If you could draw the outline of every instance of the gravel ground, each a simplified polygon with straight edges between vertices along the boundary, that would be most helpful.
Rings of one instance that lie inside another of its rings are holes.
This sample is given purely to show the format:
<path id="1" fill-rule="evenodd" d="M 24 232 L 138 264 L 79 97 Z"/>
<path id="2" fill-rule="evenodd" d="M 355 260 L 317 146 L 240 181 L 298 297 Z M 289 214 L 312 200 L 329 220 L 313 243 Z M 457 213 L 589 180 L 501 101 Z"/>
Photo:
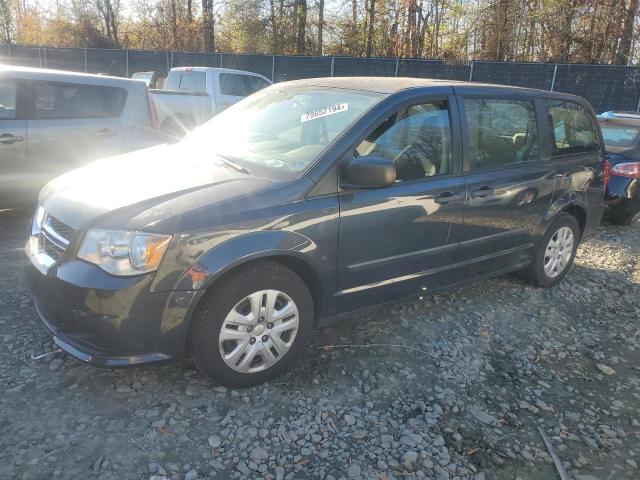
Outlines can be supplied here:
<path id="1" fill-rule="evenodd" d="M 208 384 L 187 362 L 114 370 L 89 367 L 57 352 L 34 360 L 35 356 L 56 350 L 33 314 L 21 268 L 26 261 L 21 251 L 28 220 L 14 212 L 0 213 L 0 435 L 0 479 L 133 479 L 266 478 L 270 479 L 339 478 L 536 479 L 559 478 L 539 430 L 545 433 L 570 477 L 580 480 L 640 478 L 640 231 L 604 224 L 597 235 L 580 248 L 574 269 L 560 286 L 549 290 L 533 289 L 512 275 L 379 311 L 320 330 L 296 369 L 271 384 L 236 391 Z"/>

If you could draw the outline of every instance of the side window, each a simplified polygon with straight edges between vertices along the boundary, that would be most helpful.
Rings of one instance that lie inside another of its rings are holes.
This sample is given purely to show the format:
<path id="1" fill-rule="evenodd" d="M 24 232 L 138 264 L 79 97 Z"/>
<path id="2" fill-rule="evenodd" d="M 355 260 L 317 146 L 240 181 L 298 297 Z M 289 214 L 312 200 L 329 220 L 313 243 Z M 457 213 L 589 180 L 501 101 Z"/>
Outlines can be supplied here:
<path id="1" fill-rule="evenodd" d="M 16 115 L 17 85 L 15 81 L 7 79 L 0 78 L 0 119 L 14 119 Z"/>
<path id="2" fill-rule="evenodd" d="M 600 149 L 599 141 L 595 124 L 591 114 L 582 106 L 573 102 L 562 100 L 549 100 L 545 101 L 548 115 L 548 119 L 552 136 L 552 150 L 554 155 L 577 153 L 592 151 L 596 151 Z"/>
<path id="3" fill-rule="evenodd" d="M 247 91 L 247 86 L 245 83 L 245 76 L 240 74 L 222 73 L 219 76 L 221 94 L 231 96 L 246 96 L 251 92 Z"/>
<path id="4" fill-rule="evenodd" d="M 177 89 L 180 91 L 185 91 L 197 93 L 206 93 L 206 73 L 199 71 L 192 71 L 190 72 L 183 72 L 180 77 L 179 84 Z"/>
<path id="5" fill-rule="evenodd" d="M 356 147 L 358 155 L 375 155 L 388 159 L 395 164 L 397 181 L 404 181 L 451 173 L 452 156 L 451 151 L 451 132 L 449 119 L 448 102 L 444 101 L 436 101 L 427 103 L 414 105 L 404 108 L 390 116 Z"/>
<path id="6" fill-rule="evenodd" d="M 466 98 L 464 103 L 469 141 L 469 155 L 470 169 L 494 168 L 517 163 L 538 160 L 539 156 L 538 133 L 534 107 L 532 101 Z"/>
<path id="7" fill-rule="evenodd" d="M 249 76 L 245 76 L 245 80 L 247 92 L 249 94 L 255 93 L 255 92 L 267 87 L 270 85 L 267 81 L 259 77 L 255 76 Z"/>
<path id="8" fill-rule="evenodd" d="M 126 90 L 112 87 L 95 86 L 42 82 L 33 82 L 34 98 L 33 119 L 72 119 L 95 118 L 114 118 L 119 116 L 123 110 L 126 99 Z"/>

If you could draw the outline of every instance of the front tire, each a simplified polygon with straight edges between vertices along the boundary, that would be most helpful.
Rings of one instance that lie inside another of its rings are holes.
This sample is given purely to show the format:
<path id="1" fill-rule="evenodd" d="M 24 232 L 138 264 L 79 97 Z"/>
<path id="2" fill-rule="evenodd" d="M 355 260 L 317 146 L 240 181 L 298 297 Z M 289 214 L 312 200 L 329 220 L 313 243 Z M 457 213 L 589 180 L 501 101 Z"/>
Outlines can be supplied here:
<path id="1" fill-rule="evenodd" d="M 531 265 L 521 272 L 521 276 L 530 283 L 545 288 L 551 287 L 559 283 L 565 276 L 571 267 L 578 247 L 581 235 L 579 226 L 576 220 L 572 215 L 561 212 L 548 228 L 537 249 L 535 257 Z"/>
<path id="2" fill-rule="evenodd" d="M 195 365 L 202 373 L 218 383 L 231 387 L 247 387 L 263 383 L 275 377 L 290 367 L 305 345 L 313 327 L 314 309 L 312 297 L 304 282 L 296 273 L 276 262 L 264 260 L 240 268 L 228 276 L 204 298 L 196 313 L 190 330 L 188 349 Z"/>

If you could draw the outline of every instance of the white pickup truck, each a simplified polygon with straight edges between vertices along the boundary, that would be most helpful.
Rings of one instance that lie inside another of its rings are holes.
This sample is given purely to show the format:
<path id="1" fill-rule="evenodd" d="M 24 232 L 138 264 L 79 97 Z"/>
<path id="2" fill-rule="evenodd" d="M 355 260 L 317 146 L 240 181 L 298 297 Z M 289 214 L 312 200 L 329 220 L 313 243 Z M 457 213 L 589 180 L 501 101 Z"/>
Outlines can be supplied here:
<path id="1" fill-rule="evenodd" d="M 158 124 L 163 132 L 180 137 L 196 126 L 205 122 L 213 116 L 239 100 L 272 84 L 269 80 L 263 76 L 252 72 L 220 68 L 202 67 L 180 67 L 171 69 L 162 90 L 154 89 L 150 90 L 150 95 L 157 114 Z"/>

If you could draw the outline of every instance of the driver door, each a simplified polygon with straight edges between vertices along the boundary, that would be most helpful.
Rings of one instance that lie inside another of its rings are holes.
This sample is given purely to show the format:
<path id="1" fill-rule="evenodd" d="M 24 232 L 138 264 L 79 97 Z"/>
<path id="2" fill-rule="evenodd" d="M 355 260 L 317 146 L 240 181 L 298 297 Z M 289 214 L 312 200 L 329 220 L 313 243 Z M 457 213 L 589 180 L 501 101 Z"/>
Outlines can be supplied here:
<path id="1" fill-rule="evenodd" d="M 400 108 L 377 124 L 355 147 L 355 155 L 376 155 L 394 161 L 398 178 L 392 186 L 373 189 L 344 189 L 340 194 L 338 301 L 340 311 L 344 312 L 409 296 L 446 285 L 452 281 L 451 266 L 457 248 L 458 232 L 464 206 L 462 182 L 456 175 L 460 156 L 456 104 L 446 96 L 441 98 L 425 98 Z"/>

